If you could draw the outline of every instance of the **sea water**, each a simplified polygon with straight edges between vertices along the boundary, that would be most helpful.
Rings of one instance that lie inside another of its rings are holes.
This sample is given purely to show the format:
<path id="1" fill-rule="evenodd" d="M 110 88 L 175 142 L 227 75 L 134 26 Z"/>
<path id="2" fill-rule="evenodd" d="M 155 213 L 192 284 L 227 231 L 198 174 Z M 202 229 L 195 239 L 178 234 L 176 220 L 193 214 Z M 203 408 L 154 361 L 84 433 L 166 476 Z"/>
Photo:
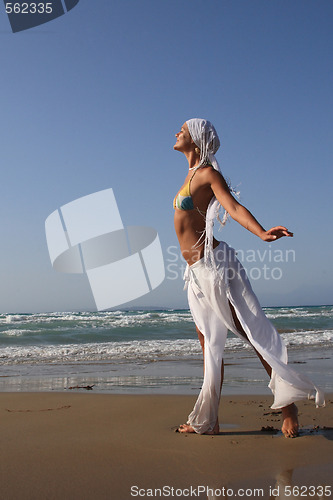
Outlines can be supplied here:
<path id="1" fill-rule="evenodd" d="M 197 394 L 202 382 L 203 368 L 201 349 L 189 310 L 120 310 L 111 312 L 81 312 L 25 314 L 0 314 L 0 391 L 62 391 L 91 389 L 96 392 L 119 393 L 168 393 Z M 289 361 L 295 369 L 307 375 L 327 392 L 333 392 L 332 376 L 333 368 L 333 306 L 282 307 L 264 308 L 265 313 L 277 329 L 288 347 Z M 229 333 L 225 350 L 225 371 L 224 394 L 269 394 L 267 376 L 251 347 L 233 335 Z"/>

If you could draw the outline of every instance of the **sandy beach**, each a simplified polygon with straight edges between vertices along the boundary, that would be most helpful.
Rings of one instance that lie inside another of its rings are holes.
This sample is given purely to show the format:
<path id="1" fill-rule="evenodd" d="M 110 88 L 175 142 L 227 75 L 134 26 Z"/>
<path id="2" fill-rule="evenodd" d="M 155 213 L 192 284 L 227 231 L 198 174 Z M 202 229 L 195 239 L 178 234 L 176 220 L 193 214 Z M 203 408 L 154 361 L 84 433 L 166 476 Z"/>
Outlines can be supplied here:
<path id="1" fill-rule="evenodd" d="M 195 401 L 193 396 L 145 395 L 105 395 L 88 392 L 67 392 L 63 393 L 0 393 L 1 428 L 0 435 L 1 500 L 78 499 L 108 499 L 127 500 L 133 498 L 193 498 L 210 499 L 236 496 L 258 496 L 262 498 L 292 498 L 301 496 L 311 498 L 328 498 L 332 495 L 333 459 L 333 395 L 328 395 L 326 408 L 316 409 L 312 401 L 299 402 L 301 431 L 299 438 L 287 439 L 280 433 L 275 433 L 273 429 L 280 429 L 280 414 L 270 409 L 271 399 L 264 396 L 223 396 L 220 408 L 220 434 L 216 436 L 185 435 L 174 432 L 175 428 L 185 420 Z"/>

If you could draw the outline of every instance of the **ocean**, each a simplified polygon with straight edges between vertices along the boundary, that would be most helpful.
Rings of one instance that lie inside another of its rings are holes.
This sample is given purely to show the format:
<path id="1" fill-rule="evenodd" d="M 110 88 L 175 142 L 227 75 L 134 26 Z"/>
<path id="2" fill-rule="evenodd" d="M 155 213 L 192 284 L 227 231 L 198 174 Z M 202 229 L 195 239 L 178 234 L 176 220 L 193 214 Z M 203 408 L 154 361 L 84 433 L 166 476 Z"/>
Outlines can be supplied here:
<path id="1" fill-rule="evenodd" d="M 201 386 L 203 370 L 202 353 L 189 310 L 142 310 L 130 311 L 121 310 L 110 312 L 82 312 L 23 314 L 0 314 L 0 391 L 81 391 L 90 390 L 101 393 L 145 394 L 197 394 Z M 299 371 L 306 374 L 326 392 L 333 392 L 332 374 L 333 370 L 333 306 L 274 307 L 264 308 L 265 313 L 275 326 L 288 347 L 289 361 Z M 267 375 L 250 346 L 229 333 L 225 351 L 225 379 L 222 394 L 269 394 Z"/>

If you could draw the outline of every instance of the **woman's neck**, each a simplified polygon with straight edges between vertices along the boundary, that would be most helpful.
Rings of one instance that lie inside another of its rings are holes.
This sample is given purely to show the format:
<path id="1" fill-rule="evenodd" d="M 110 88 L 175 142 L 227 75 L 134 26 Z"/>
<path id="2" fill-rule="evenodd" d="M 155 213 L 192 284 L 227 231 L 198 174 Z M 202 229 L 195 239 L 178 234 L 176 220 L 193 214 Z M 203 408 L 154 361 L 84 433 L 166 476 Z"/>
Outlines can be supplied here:
<path id="1" fill-rule="evenodd" d="M 200 162 L 200 158 L 198 154 L 195 153 L 195 151 L 192 151 L 184 153 L 188 161 L 189 165 L 189 170 L 193 169 L 197 166 L 198 166 Z"/>

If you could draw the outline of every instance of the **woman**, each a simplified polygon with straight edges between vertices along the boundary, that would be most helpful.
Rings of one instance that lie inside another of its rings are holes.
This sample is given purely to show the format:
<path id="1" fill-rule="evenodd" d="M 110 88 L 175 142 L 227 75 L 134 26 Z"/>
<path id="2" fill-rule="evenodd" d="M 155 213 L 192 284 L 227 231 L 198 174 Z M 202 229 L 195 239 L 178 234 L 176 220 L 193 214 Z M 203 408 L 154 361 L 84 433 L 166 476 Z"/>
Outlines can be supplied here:
<path id="1" fill-rule="evenodd" d="M 323 393 L 305 377 L 299 375 L 287 365 L 287 351 L 279 335 L 264 314 L 248 280 L 244 269 L 237 259 L 234 250 L 225 243 L 216 241 L 213 235 L 213 224 L 215 217 L 223 226 L 228 215 L 248 230 L 267 242 L 272 242 L 284 236 L 293 237 L 292 233 L 282 226 L 274 227 L 266 231 L 246 208 L 237 202 L 220 172 L 215 156 L 220 144 L 215 128 L 208 120 L 192 119 L 185 122 L 178 133 L 174 149 L 183 153 L 188 160 L 189 168 L 184 184 L 174 199 L 174 223 L 182 254 L 188 264 L 184 277 L 187 283 L 189 304 L 204 354 L 204 379 L 201 391 L 186 424 L 179 426 L 179 432 L 195 432 L 201 434 L 215 434 L 219 433 L 218 408 L 223 378 L 223 355 L 228 329 L 247 342 L 251 344 L 270 377 L 269 385 L 274 395 L 274 403 L 271 408 L 281 408 L 283 420 L 282 431 L 286 437 L 298 436 L 297 408 L 293 401 L 315 396 L 317 406 L 324 405 Z M 222 221 L 217 214 L 221 206 L 226 210 Z"/>

